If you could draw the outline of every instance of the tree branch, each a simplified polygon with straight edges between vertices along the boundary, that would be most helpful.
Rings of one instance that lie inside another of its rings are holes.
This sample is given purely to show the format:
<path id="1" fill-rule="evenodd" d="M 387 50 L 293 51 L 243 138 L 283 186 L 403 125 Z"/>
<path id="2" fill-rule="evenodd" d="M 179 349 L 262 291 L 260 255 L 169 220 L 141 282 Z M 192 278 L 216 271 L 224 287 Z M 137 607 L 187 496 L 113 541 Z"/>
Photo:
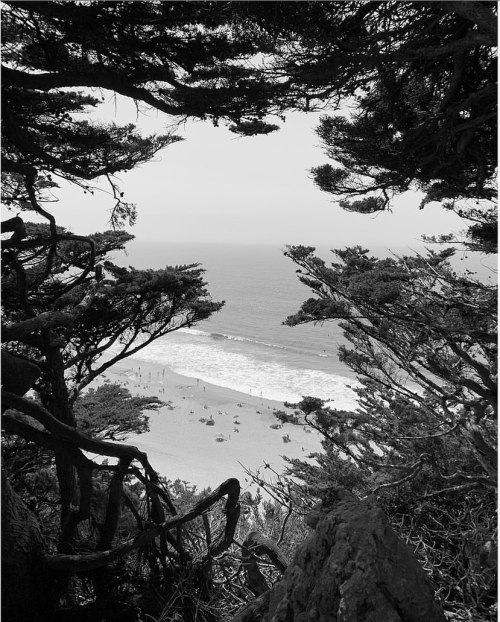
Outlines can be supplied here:
<path id="1" fill-rule="evenodd" d="M 1 395 L 3 403 L 7 408 L 11 408 L 19 411 L 33 418 L 43 425 L 55 438 L 66 442 L 85 451 L 102 455 L 120 458 L 127 457 L 137 460 L 150 468 L 146 453 L 142 452 L 135 446 L 92 439 L 75 429 L 61 422 L 42 406 L 31 400 L 17 396 L 7 391 L 2 391 Z"/>
<path id="2" fill-rule="evenodd" d="M 260 596 L 266 592 L 269 588 L 266 580 L 258 567 L 257 556 L 266 555 L 280 572 L 282 573 L 286 570 L 288 563 L 282 552 L 278 547 L 275 542 L 256 531 L 250 531 L 242 545 L 242 565 L 245 570 L 249 587 L 256 594 Z"/>
<path id="3" fill-rule="evenodd" d="M 204 499 L 199 502 L 189 511 L 184 514 L 169 519 L 158 525 L 147 529 L 134 538 L 112 549 L 86 555 L 44 555 L 44 562 L 49 570 L 57 572 L 69 572 L 73 573 L 92 570 L 105 566 L 128 554 L 136 548 L 142 547 L 166 530 L 171 530 L 196 518 L 208 509 L 222 497 L 228 495 L 225 510 L 227 514 L 238 505 L 240 486 L 237 479 L 232 478 L 225 481 L 214 491 Z"/>
<path id="4" fill-rule="evenodd" d="M 55 73 L 29 73 L 2 66 L 4 85 L 11 85 L 19 88 L 47 91 L 59 88 L 84 87 L 104 88 L 133 99 L 141 101 L 169 115 L 178 115 L 183 114 L 182 108 L 169 105 L 164 101 L 153 96 L 148 90 L 134 86 L 127 78 L 114 72 L 95 69 L 87 72 L 71 71 L 63 71 Z"/>
<path id="5" fill-rule="evenodd" d="M 493 11 L 491 11 L 486 7 L 484 2 L 480 2 L 467 0 L 468 1 L 447 1 L 439 3 L 441 8 L 446 11 L 455 13 L 460 16 L 477 25 L 481 31 L 490 36 L 491 41 L 491 45 L 496 45 L 498 36 L 497 21 L 497 17 Z"/>

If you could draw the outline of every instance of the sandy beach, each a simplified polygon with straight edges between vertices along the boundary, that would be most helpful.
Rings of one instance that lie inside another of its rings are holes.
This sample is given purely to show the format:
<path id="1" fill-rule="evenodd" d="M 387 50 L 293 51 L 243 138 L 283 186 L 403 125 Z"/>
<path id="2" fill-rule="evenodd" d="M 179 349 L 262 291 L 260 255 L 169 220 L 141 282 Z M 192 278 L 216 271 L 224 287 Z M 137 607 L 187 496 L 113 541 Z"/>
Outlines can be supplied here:
<path id="1" fill-rule="evenodd" d="M 133 396 L 153 395 L 170 404 L 150 414 L 150 432 L 130 437 L 127 441 L 146 452 L 153 467 L 162 475 L 171 480 L 179 479 L 196 485 L 199 490 L 208 487 L 215 488 L 229 477 L 239 478 L 243 491 L 252 483 L 244 468 L 254 471 L 260 468 L 264 478 L 269 471 L 263 467 L 268 463 L 279 473 L 284 467 L 283 455 L 292 458 L 304 458 L 310 453 L 320 449 L 319 436 L 314 432 L 308 433 L 302 427 L 285 424 L 279 429 L 269 427 L 280 423 L 273 415 L 274 409 L 286 410 L 281 402 L 268 400 L 206 383 L 198 379 L 181 376 L 166 368 L 136 359 L 129 360 L 108 370 L 105 375 L 94 382 L 93 388 L 104 382 L 117 383 L 127 387 Z"/>

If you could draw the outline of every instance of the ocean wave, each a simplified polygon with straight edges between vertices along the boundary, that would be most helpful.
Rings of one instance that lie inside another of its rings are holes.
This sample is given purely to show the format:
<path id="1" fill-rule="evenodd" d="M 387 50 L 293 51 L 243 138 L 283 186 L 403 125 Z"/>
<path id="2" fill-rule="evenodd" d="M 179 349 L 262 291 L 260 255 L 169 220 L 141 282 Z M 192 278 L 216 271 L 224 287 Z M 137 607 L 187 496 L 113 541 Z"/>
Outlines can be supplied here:
<path id="1" fill-rule="evenodd" d="M 206 337 L 216 340 L 226 340 L 240 342 L 246 342 L 281 349 L 287 349 L 287 347 L 279 344 L 266 342 L 251 338 L 233 335 L 217 332 L 209 332 L 196 329 L 187 328 L 183 328 L 178 331 L 179 332 L 195 336 Z"/>
<path id="2" fill-rule="evenodd" d="M 211 334 L 208 332 L 197 329 L 189 328 L 183 328 L 178 328 L 178 332 L 198 336 L 208 336 Z"/>
<path id="3" fill-rule="evenodd" d="M 210 332 L 197 329 L 187 328 L 182 328 L 177 331 L 192 336 L 212 339 L 216 341 L 220 340 L 224 340 L 244 343 L 248 343 L 260 346 L 263 346 L 279 350 L 284 350 L 299 353 L 307 353 L 307 354 L 323 358 L 331 358 L 331 354 L 325 353 L 312 352 L 302 348 L 295 347 L 288 345 L 283 345 L 272 342 L 263 341 L 253 338 L 238 336 L 217 332 Z"/>
<path id="4" fill-rule="evenodd" d="M 312 369 L 296 369 L 276 361 L 262 361 L 244 353 L 228 351 L 213 343 L 180 341 L 167 340 L 157 341 L 132 357 L 137 360 L 142 360 L 167 367 L 176 373 L 247 394 L 279 401 L 298 402 L 304 396 L 309 395 L 333 402 L 334 406 L 340 408 L 353 408 L 356 404 L 356 396 L 350 387 L 355 383 L 347 378 Z"/>

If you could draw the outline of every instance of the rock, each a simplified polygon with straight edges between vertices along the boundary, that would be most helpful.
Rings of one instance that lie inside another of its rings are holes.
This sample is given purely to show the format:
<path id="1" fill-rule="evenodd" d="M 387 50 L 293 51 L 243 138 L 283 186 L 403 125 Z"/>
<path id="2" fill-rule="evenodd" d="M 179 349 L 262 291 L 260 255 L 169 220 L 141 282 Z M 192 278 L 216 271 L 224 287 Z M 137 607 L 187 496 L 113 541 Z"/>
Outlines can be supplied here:
<path id="1" fill-rule="evenodd" d="M 271 589 L 268 614 L 264 619 L 271 622 L 444 622 L 445 618 L 436 603 L 425 575 L 409 548 L 393 531 L 381 509 L 372 502 L 358 500 L 353 494 L 342 488 L 332 488 L 325 493 L 321 504 L 311 512 L 307 522 L 315 531 L 297 550 L 293 561 L 288 567 L 281 581 Z"/>

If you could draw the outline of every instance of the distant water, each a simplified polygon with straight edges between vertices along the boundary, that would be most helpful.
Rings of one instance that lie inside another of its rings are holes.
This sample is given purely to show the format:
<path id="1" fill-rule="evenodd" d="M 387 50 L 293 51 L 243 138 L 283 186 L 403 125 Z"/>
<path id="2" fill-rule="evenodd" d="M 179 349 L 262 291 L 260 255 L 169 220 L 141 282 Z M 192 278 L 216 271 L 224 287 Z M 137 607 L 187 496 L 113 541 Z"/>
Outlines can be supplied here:
<path id="1" fill-rule="evenodd" d="M 170 368 L 175 372 L 216 385 L 274 400 L 295 402 L 307 395 L 333 401 L 333 407 L 346 408 L 355 406 L 355 397 L 349 386 L 357 383 L 353 372 L 338 360 L 337 352 L 339 344 L 344 343 L 342 332 L 334 321 L 321 325 L 283 326 L 283 320 L 298 310 L 302 302 L 312 295 L 310 290 L 299 282 L 293 262 L 284 256 L 281 247 L 265 246 L 158 244 L 133 241 L 128 247 L 126 256 L 115 256 L 116 263 L 142 268 L 162 268 L 168 265 L 201 263 L 206 271 L 207 288 L 215 301 L 226 301 L 224 308 L 209 319 L 192 328 L 175 331 L 160 339 L 133 357 Z M 495 279 L 496 258 L 458 252 L 454 262 L 456 269 L 468 268 L 478 272 L 478 278 Z M 318 250 L 318 254 L 326 260 L 332 257 L 327 248 Z M 388 249 L 378 249 L 377 256 L 388 255 Z M 408 249 L 395 249 L 401 254 L 413 253 Z"/>
<path id="2" fill-rule="evenodd" d="M 291 328 L 282 324 L 284 319 L 298 310 L 302 302 L 310 296 L 310 291 L 298 281 L 293 262 L 284 257 L 280 247 L 264 246 L 147 244 L 134 242 L 129 247 L 126 257 L 114 257 L 117 263 L 142 268 L 156 268 L 187 263 L 201 263 L 206 270 L 205 278 L 213 300 L 226 300 L 226 306 L 211 318 L 190 329 L 182 329 L 168 334 L 133 357 L 165 366 L 180 374 L 245 393 L 281 401 L 297 401 L 309 394 L 332 402 L 338 408 L 355 406 L 354 394 L 348 386 L 356 383 L 354 373 L 337 359 L 338 345 L 343 342 L 342 332 L 334 322 L 317 325 L 304 325 Z"/>

